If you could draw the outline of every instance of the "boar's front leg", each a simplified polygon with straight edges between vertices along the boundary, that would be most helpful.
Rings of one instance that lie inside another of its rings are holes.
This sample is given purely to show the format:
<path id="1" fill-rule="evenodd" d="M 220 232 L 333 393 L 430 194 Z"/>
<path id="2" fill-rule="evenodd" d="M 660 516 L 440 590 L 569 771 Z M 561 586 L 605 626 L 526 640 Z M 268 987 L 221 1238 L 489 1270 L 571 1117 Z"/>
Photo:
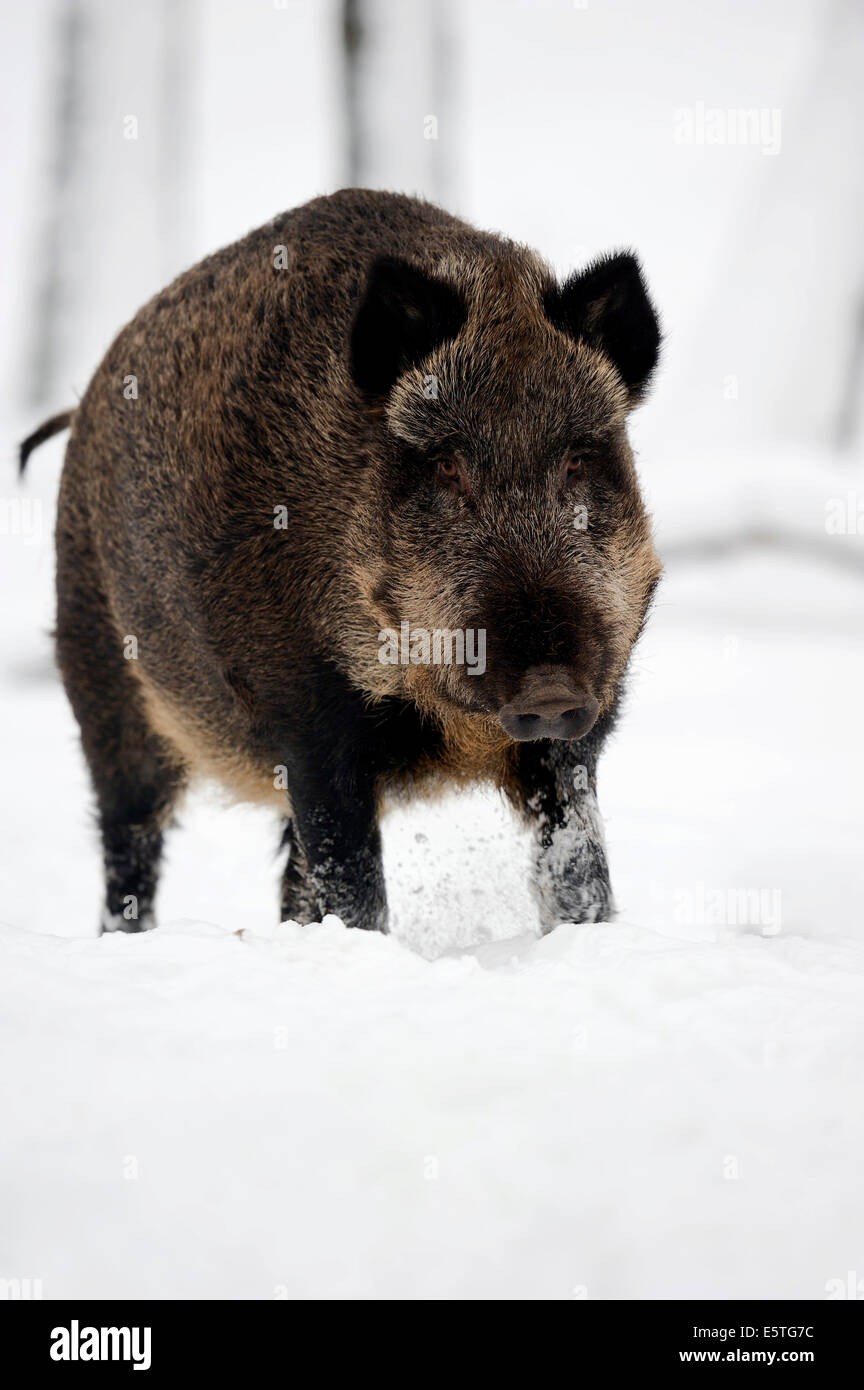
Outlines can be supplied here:
<path id="1" fill-rule="evenodd" d="M 327 759 L 322 757 L 316 766 L 307 758 L 292 761 L 288 787 L 293 811 L 282 842 L 288 847 L 288 861 L 282 878 L 281 919 L 306 923 L 319 920 L 328 913 L 339 916 L 347 926 L 385 932 L 388 925 L 379 829 L 373 789 L 352 777 L 336 778 L 328 774 Z"/>
<path id="2" fill-rule="evenodd" d="M 542 931 L 549 932 L 559 921 L 588 922 L 608 920 L 614 912 L 602 823 L 596 797 L 596 765 L 598 748 L 589 738 L 579 742 L 545 741 L 527 742 L 519 745 L 517 781 L 510 794 L 535 829 L 537 848 L 532 886 L 540 908 Z"/>
<path id="3" fill-rule="evenodd" d="M 287 861 L 282 874 L 280 920 L 306 923 L 318 920 L 317 893 L 311 881 L 305 853 L 294 821 L 289 818 L 285 824 L 281 848 L 287 851 Z"/>

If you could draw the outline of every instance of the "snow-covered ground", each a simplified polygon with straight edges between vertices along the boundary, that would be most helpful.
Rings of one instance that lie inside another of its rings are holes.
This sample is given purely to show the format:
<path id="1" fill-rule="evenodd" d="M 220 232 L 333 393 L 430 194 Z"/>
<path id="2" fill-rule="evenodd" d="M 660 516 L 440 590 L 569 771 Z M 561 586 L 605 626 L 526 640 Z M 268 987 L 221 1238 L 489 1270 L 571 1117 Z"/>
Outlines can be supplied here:
<path id="1" fill-rule="evenodd" d="M 396 931 L 389 939 L 348 932 L 338 922 L 274 928 L 276 830 L 267 815 L 195 797 L 171 843 L 157 932 L 96 938 L 100 871 L 75 728 L 60 686 L 49 675 L 51 497 L 61 449 L 53 444 L 33 459 L 30 497 L 42 497 L 41 536 L 0 538 L 4 607 L 0 737 L 4 811 L 0 919 L 0 1277 L 41 1278 L 44 1297 L 824 1297 L 828 1281 L 864 1276 L 862 1204 L 864 945 L 861 905 L 861 578 L 849 570 L 767 551 L 695 566 L 673 563 L 636 662 L 628 712 L 600 770 L 619 920 L 538 937 L 525 883 L 527 846 L 498 802 L 481 793 L 392 815 L 385 847 Z M 816 485 L 812 533 L 825 537 Z M 860 539 L 836 537 L 836 545 L 860 556 Z"/>

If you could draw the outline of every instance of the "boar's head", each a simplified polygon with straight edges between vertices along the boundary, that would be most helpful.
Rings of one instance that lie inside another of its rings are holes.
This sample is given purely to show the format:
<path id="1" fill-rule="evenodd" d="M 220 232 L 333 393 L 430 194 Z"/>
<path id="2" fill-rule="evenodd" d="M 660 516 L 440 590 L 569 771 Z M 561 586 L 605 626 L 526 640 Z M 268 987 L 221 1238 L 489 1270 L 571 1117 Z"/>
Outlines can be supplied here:
<path id="1" fill-rule="evenodd" d="M 367 414 L 365 494 L 350 545 L 371 628 L 402 635 L 401 661 L 382 657 L 376 689 L 403 694 L 423 707 L 465 711 L 498 720 L 511 739 L 580 738 L 612 705 L 660 573 L 626 432 L 627 413 L 641 400 L 658 357 L 659 326 L 635 257 L 625 253 L 602 258 L 560 285 L 534 254 L 503 242 L 499 253 L 466 264 L 455 257 L 428 270 L 389 258 L 374 263 L 354 322 L 350 346 L 352 374 Z M 446 636 L 436 646 L 435 634 L 467 633 L 466 659 Z"/>

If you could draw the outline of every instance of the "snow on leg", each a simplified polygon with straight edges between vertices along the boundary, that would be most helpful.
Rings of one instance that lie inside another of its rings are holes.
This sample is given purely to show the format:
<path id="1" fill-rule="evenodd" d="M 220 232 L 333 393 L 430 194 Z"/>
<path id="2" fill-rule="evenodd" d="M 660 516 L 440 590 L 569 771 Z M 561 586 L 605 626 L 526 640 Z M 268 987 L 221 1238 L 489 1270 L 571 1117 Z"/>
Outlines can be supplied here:
<path id="1" fill-rule="evenodd" d="M 520 745 L 517 788 L 509 792 L 534 828 L 537 845 L 532 887 L 539 905 L 543 932 L 549 932 L 559 921 L 588 922 L 608 920 L 614 912 L 602 821 L 596 797 L 596 764 L 599 748 L 588 739 L 576 743 L 541 741 Z"/>
<path id="2" fill-rule="evenodd" d="M 282 848 L 287 850 L 288 857 L 282 874 L 280 920 L 307 923 L 318 919 L 318 909 L 315 889 L 310 880 L 305 853 L 293 820 L 288 819 L 283 833 Z"/>

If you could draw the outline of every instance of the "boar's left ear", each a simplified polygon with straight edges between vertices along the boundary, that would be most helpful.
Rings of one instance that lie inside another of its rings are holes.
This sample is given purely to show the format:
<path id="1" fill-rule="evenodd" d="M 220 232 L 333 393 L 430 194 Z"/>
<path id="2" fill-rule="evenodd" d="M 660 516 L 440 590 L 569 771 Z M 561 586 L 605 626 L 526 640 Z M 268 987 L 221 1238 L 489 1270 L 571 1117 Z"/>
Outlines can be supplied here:
<path id="1" fill-rule="evenodd" d="M 396 258 L 385 257 L 377 259 L 371 269 L 363 298 L 352 328 L 350 348 L 352 376 L 361 389 L 375 396 L 387 395 L 402 372 L 417 364 L 440 343 L 456 336 L 468 316 L 466 306 L 460 294 L 451 286 Z"/>
<path id="2" fill-rule="evenodd" d="M 629 252 L 603 256 L 546 294 L 544 305 L 547 315 L 554 325 L 571 336 L 603 351 L 619 371 L 634 405 L 641 399 L 657 361 L 661 336 L 657 315 L 649 297 L 637 258 Z"/>

